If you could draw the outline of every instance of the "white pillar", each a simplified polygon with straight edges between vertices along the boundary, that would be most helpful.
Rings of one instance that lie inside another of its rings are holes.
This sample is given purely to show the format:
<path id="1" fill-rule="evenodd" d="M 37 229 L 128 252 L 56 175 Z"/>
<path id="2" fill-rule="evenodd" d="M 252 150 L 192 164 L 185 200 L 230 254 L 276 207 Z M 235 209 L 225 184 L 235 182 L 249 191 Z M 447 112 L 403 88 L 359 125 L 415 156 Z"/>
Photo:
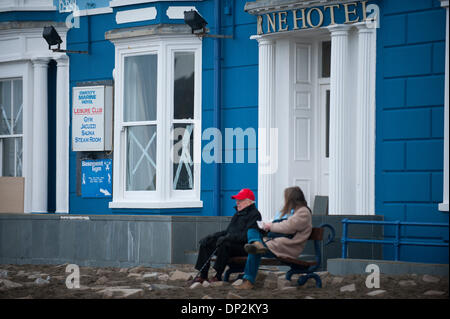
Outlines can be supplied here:
<path id="1" fill-rule="evenodd" d="M 445 120 L 444 125 L 444 170 L 443 177 L 444 175 L 443 188 L 443 202 L 439 206 L 439 210 L 449 212 L 449 90 L 448 92 L 449 84 L 449 22 L 449 0 L 441 1 L 441 6 L 446 8 L 446 33 L 445 74 L 445 89 L 444 112 L 444 116 Z"/>
<path id="2" fill-rule="evenodd" d="M 70 121 L 69 98 L 69 60 L 67 56 L 64 55 L 56 59 L 57 65 L 57 82 L 56 105 L 56 213 L 69 213 L 69 125 Z"/>
<path id="3" fill-rule="evenodd" d="M 32 173 L 32 207 L 31 211 L 34 213 L 47 213 L 48 174 L 48 97 L 47 90 L 48 66 L 49 58 L 37 58 L 32 60 L 34 77 L 33 102 L 33 157 L 32 164 L 33 168 Z"/>
<path id="4" fill-rule="evenodd" d="M 346 78 L 348 69 L 348 38 L 350 26 L 346 25 L 334 25 L 328 28 L 331 33 L 331 63 L 330 86 L 330 146 L 329 169 L 329 215 L 336 215 L 350 212 L 344 212 L 344 193 L 346 192 L 345 173 L 345 157 L 346 129 L 350 123 L 347 123 L 347 117 L 345 116 L 347 104 L 346 86 L 347 82 Z"/>
<path id="5" fill-rule="evenodd" d="M 275 105 L 274 97 L 275 89 L 274 85 L 275 71 L 275 44 L 273 40 L 265 38 L 258 38 L 259 48 L 259 59 L 258 114 L 258 208 L 264 220 L 271 219 L 275 213 L 274 191 L 282 191 L 274 189 L 274 174 L 277 168 L 274 161 L 277 156 L 277 141 L 271 133 L 271 129 L 275 127 Z"/>
<path id="6" fill-rule="evenodd" d="M 357 110 L 356 126 L 357 130 L 356 139 L 356 163 L 357 167 L 356 178 L 356 214 L 361 215 L 374 215 L 374 176 L 375 160 L 374 155 L 375 117 L 375 51 L 376 49 L 374 44 L 375 34 L 375 28 L 369 28 L 365 22 L 356 25 L 358 29 L 358 49 L 356 103 Z"/>

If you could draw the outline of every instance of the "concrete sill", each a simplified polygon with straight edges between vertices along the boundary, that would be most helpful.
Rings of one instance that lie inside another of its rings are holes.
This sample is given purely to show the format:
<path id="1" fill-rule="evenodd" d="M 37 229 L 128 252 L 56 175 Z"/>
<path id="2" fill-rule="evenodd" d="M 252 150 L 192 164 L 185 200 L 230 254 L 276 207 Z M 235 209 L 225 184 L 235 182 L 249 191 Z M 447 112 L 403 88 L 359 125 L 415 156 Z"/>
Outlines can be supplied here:
<path id="1" fill-rule="evenodd" d="M 128 209 L 126 208 L 133 209 L 163 209 L 168 208 L 166 209 L 173 208 L 203 208 L 203 201 L 177 201 L 155 202 L 147 202 L 125 201 L 116 201 L 109 203 L 109 208 L 123 208 Z"/>

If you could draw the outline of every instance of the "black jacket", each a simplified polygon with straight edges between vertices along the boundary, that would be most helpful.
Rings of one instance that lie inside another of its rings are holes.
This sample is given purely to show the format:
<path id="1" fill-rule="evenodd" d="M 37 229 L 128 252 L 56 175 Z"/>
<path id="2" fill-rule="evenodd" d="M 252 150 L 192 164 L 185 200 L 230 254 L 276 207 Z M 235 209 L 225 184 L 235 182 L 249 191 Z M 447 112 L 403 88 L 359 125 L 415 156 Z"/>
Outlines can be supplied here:
<path id="1" fill-rule="evenodd" d="M 248 229 L 253 228 L 259 229 L 258 228 L 256 221 L 261 220 L 262 218 L 260 213 L 254 203 L 241 211 L 237 211 L 232 218 L 226 230 L 218 233 L 217 235 L 222 236 L 226 236 L 229 241 L 236 243 L 240 243 L 244 244 L 247 243 L 247 233 Z"/>

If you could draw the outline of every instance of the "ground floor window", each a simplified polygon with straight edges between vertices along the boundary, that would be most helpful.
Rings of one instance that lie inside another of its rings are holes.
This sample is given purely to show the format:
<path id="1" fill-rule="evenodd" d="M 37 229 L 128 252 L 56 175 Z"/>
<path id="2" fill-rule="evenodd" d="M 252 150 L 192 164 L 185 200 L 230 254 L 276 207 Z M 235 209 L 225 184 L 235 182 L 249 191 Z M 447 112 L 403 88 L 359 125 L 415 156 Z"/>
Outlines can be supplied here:
<path id="1" fill-rule="evenodd" d="M 0 81 L 0 176 L 4 176 L 17 177 L 22 176 L 23 133 L 22 112 L 23 114 L 22 87 L 22 79 L 4 79 Z"/>
<path id="2" fill-rule="evenodd" d="M 170 38 L 144 41 L 123 46 L 121 42 L 116 44 L 116 83 L 115 132 L 120 132 L 115 139 L 114 147 L 117 158 L 114 162 L 114 190 L 112 208 L 149 208 L 194 207 L 201 206 L 200 197 L 200 154 L 201 140 L 197 135 L 201 130 L 201 39 Z"/>

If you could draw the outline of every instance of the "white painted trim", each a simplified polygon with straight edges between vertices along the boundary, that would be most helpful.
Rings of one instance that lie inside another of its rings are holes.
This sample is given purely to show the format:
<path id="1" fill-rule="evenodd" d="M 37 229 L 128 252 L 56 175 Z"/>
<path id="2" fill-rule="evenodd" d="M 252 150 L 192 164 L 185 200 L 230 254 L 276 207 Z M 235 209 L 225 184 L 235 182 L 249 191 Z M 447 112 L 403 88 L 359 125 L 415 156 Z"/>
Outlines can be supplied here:
<path id="1" fill-rule="evenodd" d="M 445 73 L 445 88 L 448 88 L 445 90 L 444 107 L 444 160 L 443 164 L 444 168 L 443 177 L 443 203 L 439 204 L 439 210 L 449 212 L 449 93 L 448 89 L 449 85 L 449 26 L 449 12 L 448 1 L 446 1 L 446 34 Z M 445 0 L 441 3 L 444 4 Z"/>
<path id="2" fill-rule="evenodd" d="M 276 204 L 273 195 L 275 191 L 275 174 L 278 167 L 274 167 L 273 159 L 269 156 L 275 152 L 274 149 L 279 142 L 271 140 L 270 129 L 275 127 L 275 75 L 275 50 L 276 46 L 274 41 L 264 37 L 258 38 L 259 54 L 258 75 L 259 73 L 258 86 L 258 167 L 258 209 L 261 213 L 263 220 L 269 220 L 275 212 Z"/>
<path id="3" fill-rule="evenodd" d="M 75 11 L 73 12 L 74 17 L 90 16 L 95 15 L 106 14 L 113 13 L 113 9 L 109 7 L 103 7 L 101 8 L 87 9 Z"/>
<path id="4" fill-rule="evenodd" d="M 120 11 L 116 13 L 116 20 L 117 24 L 129 23 L 134 22 L 153 20 L 155 19 L 157 15 L 157 11 L 155 7 L 147 7 L 149 8 L 144 8 L 122 11 Z"/>
<path id="5" fill-rule="evenodd" d="M 55 11 L 58 9 L 54 6 L 10 6 L 8 7 L 0 7 L 0 12 L 23 11 Z"/>
<path id="6" fill-rule="evenodd" d="M 366 23 L 356 24 L 358 31 L 358 42 L 357 77 L 356 100 L 357 109 L 355 110 L 357 115 L 356 126 L 356 165 L 357 169 L 356 174 L 356 214 L 361 215 L 374 215 L 375 211 L 374 198 L 375 180 L 374 182 L 375 168 L 375 109 L 375 86 L 376 60 L 375 56 L 376 48 L 376 36 L 374 28 L 368 28 Z"/>
<path id="7" fill-rule="evenodd" d="M 109 208 L 116 208 L 129 209 L 158 209 L 179 208 L 203 208 L 203 201 L 176 201 L 150 202 L 128 201 L 114 201 L 109 203 Z"/>
<path id="8" fill-rule="evenodd" d="M 150 3 L 161 2 L 169 2 L 186 1 L 184 0 L 113 0 L 109 2 L 109 7 L 113 8 L 116 7 L 131 5 L 140 4 Z M 190 0 L 193 1 L 203 1 L 201 0 Z"/>
<path id="9" fill-rule="evenodd" d="M 448 8 L 449 6 L 449 0 L 441 0 L 441 7 L 445 7 Z"/>
<path id="10" fill-rule="evenodd" d="M 169 18 L 170 19 L 184 19 L 184 12 L 187 11 L 193 10 L 198 12 L 198 11 L 195 6 L 169 6 L 166 12 L 166 14 Z"/>
<path id="11" fill-rule="evenodd" d="M 345 181 L 346 173 L 345 174 L 346 136 L 346 130 L 348 123 L 345 116 L 347 104 L 347 82 L 346 73 L 347 75 L 349 45 L 348 41 L 350 26 L 346 25 L 334 25 L 328 29 L 331 31 L 331 40 L 332 44 L 331 55 L 330 94 L 330 129 L 329 180 L 329 215 L 336 215 L 343 214 L 344 198 L 346 192 L 348 192 Z"/>
<path id="12" fill-rule="evenodd" d="M 34 77 L 33 82 L 34 85 L 33 90 L 33 156 L 32 191 L 32 206 L 31 211 L 34 213 L 47 213 L 48 208 L 47 204 L 48 184 L 48 101 L 47 88 L 48 68 L 49 58 L 38 58 L 33 60 L 32 59 Z"/>
<path id="13" fill-rule="evenodd" d="M 69 137 L 70 115 L 69 92 L 69 57 L 63 54 L 60 58 L 56 59 L 57 63 L 57 73 L 56 114 L 56 197 L 56 213 L 69 213 L 69 151 L 70 145 Z"/>

